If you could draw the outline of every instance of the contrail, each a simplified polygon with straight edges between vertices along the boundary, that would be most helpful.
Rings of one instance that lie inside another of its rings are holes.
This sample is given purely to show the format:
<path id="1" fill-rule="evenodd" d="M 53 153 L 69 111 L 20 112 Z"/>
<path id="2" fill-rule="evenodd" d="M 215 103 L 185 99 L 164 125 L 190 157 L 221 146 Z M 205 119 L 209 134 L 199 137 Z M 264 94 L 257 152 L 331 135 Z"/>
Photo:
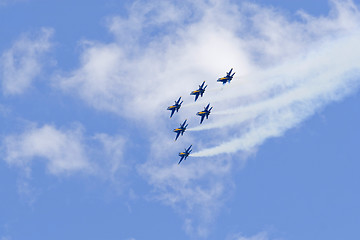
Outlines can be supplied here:
<path id="1" fill-rule="evenodd" d="M 183 107 L 188 107 L 202 105 L 206 104 L 209 102 L 214 103 L 224 101 L 223 95 L 227 95 L 226 100 L 236 99 L 240 96 L 246 96 L 260 92 L 269 89 L 265 85 L 254 89 L 254 82 L 257 79 L 263 79 L 266 74 L 262 73 L 263 74 L 246 75 L 235 78 L 235 76 L 231 82 L 224 85 L 219 83 L 217 87 L 213 88 L 207 89 L 205 93 L 204 98 L 200 98 L 195 102 L 184 104 Z M 238 92 L 234 92 L 235 89 Z M 210 95 L 214 92 L 215 94 Z M 267 85 L 272 84 L 268 83 Z M 221 92 L 221 94 L 218 93 Z"/>
<path id="2" fill-rule="evenodd" d="M 266 70 L 261 78 L 254 78 L 253 82 L 246 82 L 253 87 L 246 87 L 253 90 L 250 94 L 242 91 L 240 85 L 234 87 L 225 94 L 218 97 L 218 100 L 226 101 L 228 97 L 233 98 L 250 97 L 256 93 L 258 98 L 255 103 L 227 109 L 215 113 L 223 118 L 219 121 L 188 129 L 192 131 L 229 127 L 248 122 L 247 131 L 241 136 L 217 146 L 199 151 L 191 155 L 195 157 L 213 156 L 219 154 L 240 151 L 247 151 L 259 145 L 268 138 L 282 135 L 285 131 L 295 126 L 310 116 L 318 109 L 333 101 L 341 99 L 358 88 L 360 81 L 360 31 L 354 31 L 354 33 L 325 43 L 301 57 L 281 66 Z"/>

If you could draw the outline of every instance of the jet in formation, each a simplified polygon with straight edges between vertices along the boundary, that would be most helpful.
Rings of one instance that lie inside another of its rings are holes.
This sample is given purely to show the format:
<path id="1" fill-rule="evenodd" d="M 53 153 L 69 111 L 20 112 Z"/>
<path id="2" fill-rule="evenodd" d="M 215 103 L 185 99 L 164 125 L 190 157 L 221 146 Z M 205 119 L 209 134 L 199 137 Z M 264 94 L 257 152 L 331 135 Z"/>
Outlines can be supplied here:
<path id="1" fill-rule="evenodd" d="M 213 107 L 212 106 L 209 110 L 210 102 L 204 109 L 204 110 L 197 113 L 196 115 L 201 116 L 201 119 L 200 124 L 202 123 L 205 117 L 206 117 L 207 120 L 208 118 L 208 117 Z"/>
<path id="2" fill-rule="evenodd" d="M 231 69 L 228 73 L 227 71 L 227 75 L 225 77 L 219 78 L 218 78 L 217 82 L 222 82 L 224 84 L 228 82 L 230 83 L 231 79 L 232 80 L 235 73 L 236 72 L 232 73 L 233 68 L 231 68 Z"/>
<path id="3" fill-rule="evenodd" d="M 205 80 L 200 86 L 199 84 L 199 89 L 191 92 L 190 95 L 195 95 L 195 101 L 198 99 L 199 95 L 202 97 L 204 93 L 207 86 L 207 84 L 204 88 Z"/>
<path id="4" fill-rule="evenodd" d="M 187 123 L 186 125 L 187 120 L 185 120 L 181 125 L 180 123 L 180 127 L 173 130 L 173 131 L 177 133 L 175 140 L 176 141 L 180 135 L 181 134 L 182 136 L 185 131 L 188 125 Z"/>
<path id="5" fill-rule="evenodd" d="M 180 110 L 181 105 L 183 102 L 182 100 L 180 103 L 181 98 L 181 96 L 176 102 L 175 100 L 175 104 L 171 106 L 168 107 L 167 110 L 171 110 L 171 113 L 170 118 L 172 117 L 175 111 L 178 112 L 179 108 Z"/>
<path id="6" fill-rule="evenodd" d="M 181 160 L 186 160 L 186 159 L 189 155 L 191 153 L 192 149 L 191 150 L 192 145 L 190 145 L 190 147 L 183 152 L 180 152 L 179 155 L 181 157 L 179 162 L 177 163 L 179 164 L 183 161 Z"/>

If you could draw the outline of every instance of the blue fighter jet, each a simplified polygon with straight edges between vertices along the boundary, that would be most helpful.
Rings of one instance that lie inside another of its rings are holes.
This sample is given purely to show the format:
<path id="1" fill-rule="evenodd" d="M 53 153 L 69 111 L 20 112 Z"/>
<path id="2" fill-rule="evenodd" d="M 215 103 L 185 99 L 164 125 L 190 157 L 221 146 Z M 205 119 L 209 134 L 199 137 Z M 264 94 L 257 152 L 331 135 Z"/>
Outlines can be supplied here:
<path id="1" fill-rule="evenodd" d="M 190 95 L 195 95 L 195 101 L 198 99 L 199 95 L 202 97 L 204 92 L 205 92 L 205 90 L 207 86 L 207 84 L 204 88 L 205 80 L 200 86 L 199 84 L 199 89 L 191 92 Z"/>
<path id="2" fill-rule="evenodd" d="M 180 152 L 179 155 L 181 158 L 179 162 L 177 163 L 179 164 L 183 161 L 181 160 L 186 160 L 186 159 L 189 155 L 191 153 L 192 149 L 191 150 L 192 145 L 190 145 L 190 147 L 183 152 Z"/>
<path id="3" fill-rule="evenodd" d="M 175 111 L 178 112 L 179 108 L 180 110 L 181 105 L 183 102 L 182 100 L 180 103 L 181 98 L 181 96 L 176 102 L 175 100 L 175 104 L 171 106 L 168 107 L 167 110 L 171 110 L 171 113 L 170 118 L 172 117 Z"/>
<path id="4" fill-rule="evenodd" d="M 235 73 L 235 72 L 232 74 L 231 75 L 233 68 L 231 68 L 231 69 L 228 73 L 227 71 L 227 75 L 225 77 L 219 78 L 218 78 L 217 82 L 222 82 L 224 84 L 228 82 L 230 83 L 231 79 L 232 80 Z"/>
<path id="5" fill-rule="evenodd" d="M 207 120 L 209 115 L 213 107 L 212 106 L 209 110 L 210 102 L 204 109 L 204 110 L 197 113 L 196 115 L 201 116 L 201 119 L 200 124 L 202 123 L 205 117 L 206 117 Z"/>
<path id="6" fill-rule="evenodd" d="M 177 135 L 175 139 L 175 141 L 176 141 L 181 133 L 182 136 L 185 131 L 188 125 L 187 123 L 186 125 L 187 120 L 185 120 L 181 125 L 180 123 L 180 127 L 173 130 L 173 131 L 177 133 Z"/>

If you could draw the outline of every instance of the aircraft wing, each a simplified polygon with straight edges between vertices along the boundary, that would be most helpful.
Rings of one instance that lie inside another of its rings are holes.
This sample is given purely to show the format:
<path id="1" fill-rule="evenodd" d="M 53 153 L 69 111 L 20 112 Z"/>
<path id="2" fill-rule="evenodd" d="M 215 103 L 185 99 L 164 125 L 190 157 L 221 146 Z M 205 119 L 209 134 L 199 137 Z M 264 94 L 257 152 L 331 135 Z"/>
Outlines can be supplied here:
<path id="1" fill-rule="evenodd" d="M 199 96 L 199 94 L 196 94 L 195 98 L 195 102 L 198 98 Z"/>
<path id="2" fill-rule="evenodd" d="M 205 115 L 201 115 L 201 119 L 200 124 L 203 122 Z"/>
<path id="3" fill-rule="evenodd" d="M 177 137 L 176 135 L 175 142 L 177 140 L 180 134 L 180 132 L 177 132 Z"/>
<path id="4" fill-rule="evenodd" d="M 172 117 L 175 111 L 175 108 L 172 108 L 171 110 L 171 114 L 170 119 Z"/>
<path id="5" fill-rule="evenodd" d="M 185 156 L 181 156 L 181 158 L 179 162 L 178 161 L 178 165 L 181 163 L 184 157 Z"/>
<path id="6" fill-rule="evenodd" d="M 210 102 L 205 108 L 205 110 L 209 110 L 208 109 L 210 105 Z"/>

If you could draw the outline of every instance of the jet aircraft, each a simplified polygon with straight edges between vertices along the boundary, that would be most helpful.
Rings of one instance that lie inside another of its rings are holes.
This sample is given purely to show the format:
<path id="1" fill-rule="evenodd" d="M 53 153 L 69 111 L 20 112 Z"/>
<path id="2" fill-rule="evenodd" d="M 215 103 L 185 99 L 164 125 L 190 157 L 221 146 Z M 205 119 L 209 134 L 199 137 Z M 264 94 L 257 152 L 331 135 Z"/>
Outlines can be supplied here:
<path id="1" fill-rule="evenodd" d="M 176 102 L 175 100 L 175 104 L 171 106 L 168 107 L 167 110 L 171 110 L 171 113 L 170 118 L 172 117 L 175 111 L 178 112 L 179 108 L 180 110 L 181 105 L 183 102 L 182 100 L 180 103 L 181 98 L 181 96 Z"/>
<path id="2" fill-rule="evenodd" d="M 195 95 L 195 101 L 198 99 L 199 95 L 202 97 L 204 92 L 205 92 L 205 90 L 207 86 L 207 84 L 204 88 L 205 80 L 200 86 L 199 84 L 199 89 L 191 92 L 190 95 Z"/>
<path id="3" fill-rule="evenodd" d="M 185 120 L 181 125 L 180 123 L 180 127 L 173 130 L 173 131 L 177 133 L 177 135 L 175 139 L 175 141 L 176 141 L 181 133 L 182 136 L 185 131 L 188 125 L 187 123 L 186 125 L 187 120 Z"/>
<path id="4" fill-rule="evenodd" d="M 231 75 L 233 68 L 231 68 L 231 69 L 228 73 L 227 71 L 227 75 L 225 77 L 219 78 L 218 78 L 217 82 L 222 82 L 224 84 L 228 82 L 230 83 L 231 79 L 232 80 L 235 73 L 235 72 L 232 74 Z"/>
<path id="5" fill-rule="evenodd" d="M 191 153 L 192 149 L 191 150 L 192 145 L 190 145 L 190 147 L 183 152 L 180 152 L 179 155 L 181 157 L 179 162 L 177 163 L 179 164 L 183 161 L 181 160 L 186 160 L 186 159 L 189 155 Z"/>
<path id="6" fill-rule="evenodd" d="M 204 110 L 197 113 L 196 115 L 201 116 L 201 119 L 200 124 L 202 123 L 205 117 L 206 117 L 207 120 L 209 115 L 213 107 L 212 106 L 209 110 L 210 102 L 204 109 Z"/>

